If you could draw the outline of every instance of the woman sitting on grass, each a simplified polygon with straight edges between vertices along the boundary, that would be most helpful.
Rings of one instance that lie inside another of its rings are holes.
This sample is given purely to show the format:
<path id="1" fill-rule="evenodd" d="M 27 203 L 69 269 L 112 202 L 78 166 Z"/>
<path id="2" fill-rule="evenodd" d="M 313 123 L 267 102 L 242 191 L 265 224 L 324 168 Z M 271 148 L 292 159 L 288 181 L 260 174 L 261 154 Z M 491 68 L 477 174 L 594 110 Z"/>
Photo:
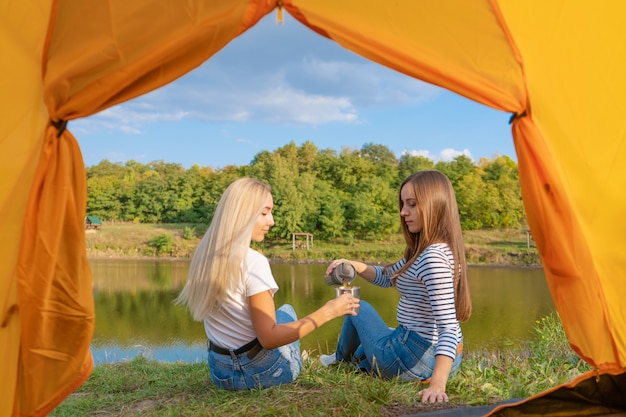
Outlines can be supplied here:
<path id="1" fill-rule="evenodd" d="M 277 311 L 273 298 L 278 289 L 267 258 L 250 247 L 251 241 L 262 242 L 274 222 L 272 213 L 273 201 L 270 187 L 258 180 L 243 178 L 231 184 L 221 197 L 210 225 L 193 256 L 187 281 L 176 302 L 187 306 L 195 320 L 203 321 L 209 345 L 208 363 L 212 380 L 218 387 L 228 390 L 239 390 L 268 387 L 291 382 L 299 375 L 302 366 L 299 339 L 331 320 L 346 314 L 354 314 L 351 308 L 359 306 L 359 300 L 347 295 L 331 300 L 314 312 L 298 321 L 292 305 L 283 305 Z"/>
<path id="2" fill-rule="evenodd" d="M 399 200 L 401 225 L 406 243 L 403 259 L 384 268 L 350 260 L 359 275 L 372 284 L 382 287 L 396 286 L 400 294 L 397 314 L 398 328 L 390 329 L 368 302 L 361 301 L 359 315 L 345 317 L 335 354 L 321 356 L 322 364 L 327 366 L 338 361 L 352 362 L 365 372 L 376 373 L 385 378 L 397 378 L 404 381 L 430 381 L 429 387 L 419 392 L 422 402 L 447 402 L 446 386 L 449 376 L 459 370 L 462 358 L 462 335 L 459 322 L 469 319 L 471 311 L 465 256 L 457 205 L 452 185 L 446 176 L 437 171 L 423 171 L 411 175 L 401 185 Z M 328 276 L 344 259 L 332 261 L 326 272 Z"/>

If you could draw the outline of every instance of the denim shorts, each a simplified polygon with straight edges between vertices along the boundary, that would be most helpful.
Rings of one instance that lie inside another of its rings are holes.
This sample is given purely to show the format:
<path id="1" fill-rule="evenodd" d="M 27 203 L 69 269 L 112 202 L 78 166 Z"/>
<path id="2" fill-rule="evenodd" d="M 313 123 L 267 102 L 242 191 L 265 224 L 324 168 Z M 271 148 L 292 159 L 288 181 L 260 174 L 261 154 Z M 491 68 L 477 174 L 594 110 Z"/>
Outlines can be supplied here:
<path id="1" fill-rule="evenodd" d="M 302 363 L 300 352 L 300 344 L 299 340 L 290 344 L 269 350 L 263 348 L 251 359 L 245 352 L 238 355 L 231 352 L 228 356 L 209 350 L 208 355 L 208 363 L 213 383 L 220 388 L 227 390 L 242 390 L 264 388 L 289 383 L 295 380 L 301 371 Z M 291 305 L 285 304 L 278 309 L 276 313 L 277 323 L 281 324 L 298 320 L 295 311 Z"/>

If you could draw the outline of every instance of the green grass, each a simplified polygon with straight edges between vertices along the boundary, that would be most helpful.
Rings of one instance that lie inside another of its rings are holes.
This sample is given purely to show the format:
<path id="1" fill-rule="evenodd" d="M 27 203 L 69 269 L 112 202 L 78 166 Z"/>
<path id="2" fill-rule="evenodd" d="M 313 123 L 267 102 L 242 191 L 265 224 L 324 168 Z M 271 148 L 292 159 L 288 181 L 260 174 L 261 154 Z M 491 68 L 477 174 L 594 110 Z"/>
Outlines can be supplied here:
<path id="1" fill-rule="evenodd" d="M 86 239 L 87 255 L 91 257 L 130 258 L 148 257 L 179 258 L 191 258 L 201 236 L 197 235 L 191 239 L 185 239 L 185 228 L 195 226 L 188 224 L 167 224 L 105 223 L 100 230 L 86 232 Z M 173 238 L 173 244 L 171 250 L 164 252 L 158 250 L 158 248 L 150 245 L 150 241 L 163 234 L 170 234 Z"/>
<path id="2" fill-rule="evenodd" d="M 161 225 L 124 223 L 125 224 L 104 224 L 101 230 L 86 233 L 87 254 L 91 257 L 135 257 L 190 258 L 202 235 L 206 229 L 206 225 L 174 224 Z M 338 258 L 358 259 L 366 262 L 385 263 L 397 260 L 403 252 L 404 244 L 402 235 L 391 235 L 382 241 L 344 240 L 326 241 L 315 238 L 312 246 L 293 249 L 291 240 L 280 240 L 266 241 L 256 245 L 272 262 L 325 262 Z M 502 229 L 500 230 L 487 230 L 465 231 L 464 238 L 468 263 L 479 265 L 541 266 L 537 250 L 532 240 L 528 246 L 526 229 Z M 165 251 L 150 244 L 161 234 L 172 234 L 174 244 Z M 189 230 L 193 228 L 196 232 L 195 236 Z"/>
<path id="3" fill-rule="evenodd" d="M 302 373 L 294 383 L 265 390 L 230 392 L 217 389 L 210 380 L 208 366 L 204 363 L 160 363 L 140 357 L 127 362 L 97 365 L 88 381 L 51 413 L 52 417 L 97 416 L 369 416 L 393 416 L 440 409 L 441 405 L 417 403 L 416 394 L 424 385 L 381 380 L 353 370 L 346 365 L 324 368 L 318 363 L 318 352 L 310 352 L 310 358 L 304 361 Z M 514 398 L 525 398 L 572 379 L 591 368 L 576 356 L 569 346 L 557 315 L 553 313 L 536 323 L 535 338 L 526 344 L 514 346 L 510 349 L 485 352 L 467 352 L 460 372 L 450 379 L 447 390 L 450 398 L 447 408 L 491 404 Z"/>

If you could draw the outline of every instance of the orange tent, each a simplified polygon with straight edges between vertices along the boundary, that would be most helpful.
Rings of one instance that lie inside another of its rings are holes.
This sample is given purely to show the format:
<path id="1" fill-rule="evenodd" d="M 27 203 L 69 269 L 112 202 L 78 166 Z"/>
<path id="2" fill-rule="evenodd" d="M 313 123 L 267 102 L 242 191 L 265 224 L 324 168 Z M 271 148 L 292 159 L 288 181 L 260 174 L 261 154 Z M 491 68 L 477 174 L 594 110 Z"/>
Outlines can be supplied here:
<path id="1" fill-rule="evenodd" d="M 572 410 L 582 415 L 626 408 L 626 311 L 620 304 L 626 297 L 626 224 L 621 216 L 626 212 L 626 124 L 622 101 L 626 94 L 626 2 L 603 0 L 592 2 L 566 0 L 459 0 L 382 2 L 371 0 L 190 0 L 140 0 L 46 1 L 24 0 L 3 3 L 0 15 L 0 45 L 4 60 L 0 75 L 2 123 L 0 137 L 4 151 L 0 156 L 3 175 L 0 181 L 0 270 L 0 353 L 5 377 L 0 380 L 0 416 L 45 416 L 86 379 L 93 368 L 89 348 L 94 322 L 91 276 L 85 253 L 83 222 L 86 198 L 84 165 L 78 144 L 67 127 L 77 118 L 85 117 L 160 87 L 194 69 L 279 6 L 307 27 L 368 59 L 511 114 L 523 196 L 529 224 L 539 250 L 549 287 L 572 348 L 596 369 L 578 380 L 514 405 L 500 406 L 493 414 L 548 414 Z"/>

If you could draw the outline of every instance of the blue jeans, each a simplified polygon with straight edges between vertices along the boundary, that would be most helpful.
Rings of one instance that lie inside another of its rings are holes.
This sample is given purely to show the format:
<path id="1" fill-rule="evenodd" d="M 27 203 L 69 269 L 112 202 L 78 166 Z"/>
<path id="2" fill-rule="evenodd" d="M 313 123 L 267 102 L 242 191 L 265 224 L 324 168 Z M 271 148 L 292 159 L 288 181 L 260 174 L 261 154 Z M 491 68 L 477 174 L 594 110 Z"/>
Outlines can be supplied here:
<path id="1" fill-rule="evenodd" d="M 300 340 L 268 351 L 264 348 L 251 359 L 247 357 L 247 353 L 225 355 L 209 350 L 208 361 L 212 381 L 220 388 L 227 390 L 243 390 L 269 387 L 289 383 L 295 380 L 301 371 L 302 363 L 300 352 Z M 276 311 L 276 318 L 278 324 L 296 321 L 297 317 L 294 309 L 291 305 L 285 304 Z"/>
<path id="2" fill-rule="evenodd" d="M 395 329 L 389 328 L 371 305 L 361 299 L 359 315 L 353 316 L 345 316 L 336 351 L 336 360 L 353 362 L 362 370 L 369 373 L 377 374 L 386 379 L 396 378 L 401 381 L 423 381 L 431 377 L 435 366 L 435 351 L 436 345 L 402 326 Z M 455 374 L 460 367 L 462 359 L 462 351 L 454 359 L 451 376 Z"/>

